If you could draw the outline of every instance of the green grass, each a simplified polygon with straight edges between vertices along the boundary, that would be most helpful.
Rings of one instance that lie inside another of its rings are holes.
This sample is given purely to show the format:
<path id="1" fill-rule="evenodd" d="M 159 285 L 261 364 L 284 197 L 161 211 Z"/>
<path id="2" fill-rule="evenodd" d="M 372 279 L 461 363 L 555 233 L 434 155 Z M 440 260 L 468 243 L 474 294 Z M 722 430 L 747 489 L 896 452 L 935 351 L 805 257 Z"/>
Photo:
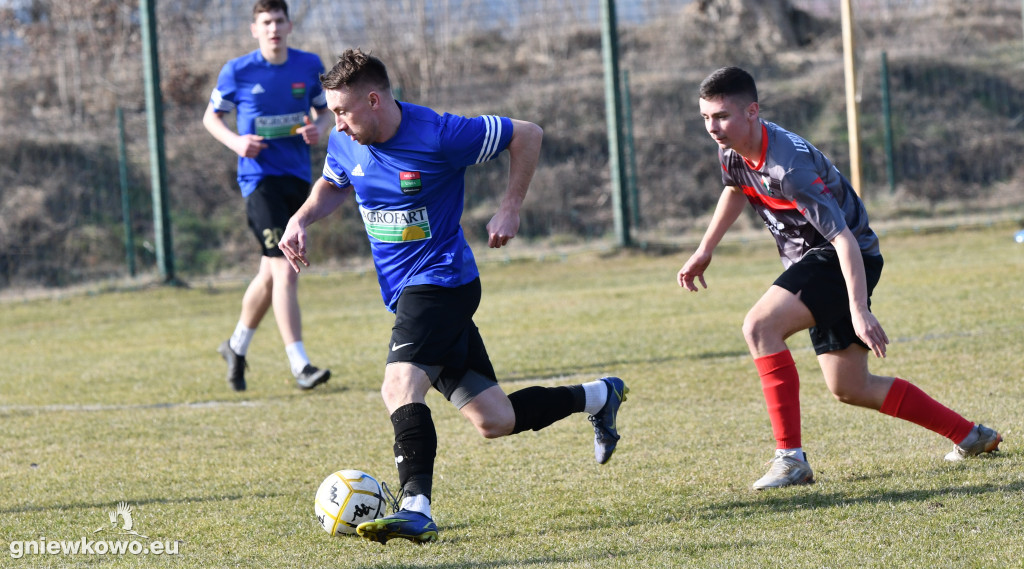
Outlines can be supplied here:
<path id="1" fill-rule="evenodd" d="M 293 389 L 273 317 L 264 322 L 250 350 L 249 391 L 239 395 L 228 390 L 216 347 L 232 329 L 245 282 L 72 295 L 0 303 L 0 567 L 92 566 L 429 568 L 670 567 L 1024 567 L 1024 456 L 1020 449 L 1024 402 L 1024 247 L 1013 243 L 1010 228 L 882 236 L 887 264 L 873 306 L 893 343 L 873 371 L 907 378 L 970 418 L 996 427 L 1007 437 L 1001 454 L 951 465 L 940 460 L 951 444 L 933 433 L 871 411 L 841 405 L 828 394 L 804 333 L 790 342 L 802 376 L 804 442 L 819 482 L 812 486 L 757 493 L 749 489 L 774 449 L 758 381 L 739 330 L 743 315 L 782 268 L 767 237 L 722 246 L 708 274 L 709 289 L 693 295 L 678 288 L 673 280 L 688 251 L 666 257 L 595 252 L 518 259 L 480 250 L 485 295 L 477 320 L 505 389 L 581 382 L 607 373 L 623 376 L 632 390 L 618 421 L 623 437 L 614 459 L 603 467 L 593 462 L 591 425 L 579 414 L 540 432 L 486 442 L 436 393 L 429 398 L 440 438 L 433 505 L 441 541 L 427 546 L 329 538 L 313 519 L 313 494 L 323 478 L 338 468 L 358 468 L 394 484 L 391 426 L 378 393 L 391 322 L 371 273 L 316 273 L 303 276 L 301 293 L 307 349 L 316 363 L 333 369 L 332 382 L 308 394 Z M 29 555 L 11 559 L 11 541 L 125 539 L 109 531 L 93 534 L 120 500 L 133 506 L 137 530 L 155 540 L 177 542 L 178 556 Z"/>

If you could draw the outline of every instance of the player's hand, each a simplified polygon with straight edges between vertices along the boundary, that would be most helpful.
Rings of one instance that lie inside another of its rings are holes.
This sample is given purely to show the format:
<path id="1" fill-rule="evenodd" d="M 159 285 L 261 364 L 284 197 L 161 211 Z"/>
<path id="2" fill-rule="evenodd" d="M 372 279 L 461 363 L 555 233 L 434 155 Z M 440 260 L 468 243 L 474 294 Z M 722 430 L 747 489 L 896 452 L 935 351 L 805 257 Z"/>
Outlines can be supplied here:
<path id="1" fill-rule="evenodd" d="M 858 337 L 869 347 L 876 357 L 884 358 L 886 354 L 886 347 L 889 342 L 887 335 L 875 316 L 870 311 L 864 310 L 856 310 L 851 312 L 853 327 Z"/>
<path id="2" fill-rule="evenodd" d="M 307 145 L 314 145 L 318 143 L 321 134 L 316 124 L 312 122 L 309 116 L 305 115 L 303 118 L 304 126 L 299 128 L 297 131 L 302 137 L 304 141 Z"/>
<path id="3" fill-rule="evenodd" d="M 499 248 L 507 244 L 510 240 L 514 238 L 518 231 L 520 223 L 520 218 L 518 213 L 510 213 L 500 208 L 486 226 L 488 233 L 488 246 L 491 248 Z"/>
<path id="4" fill-rule="evenodd" d="M 306 257 L 306 233 L 304 228 L 293 217 L 289 221 L 278 245 L 279 249 L 283 252 L 286 259 L 296 273 L 301 272 L 302 266 L 308 267 L 309 263 Z"/>
<path id="5" fill-rule="evenodd" d="M 264 137 L 253 134 L 240 135 L 237 140 L 236 145 L 233 149 L 240 157 L 251 158 L 256 158 L 263 149 L 267 148 L 267 144 L 263 142 Z"/>
<path id="6" fill-rule="evenodd" d="M 699 281 L 701 286 L 706 290 L 707 286 L 703 275 L 711 260 L 711 255 L 697 252 L 690 257 L 679 271 L 677 275 L 677 281 L 679 285 L 689 291 L 694 292 L 699 290 L 695 283 L 695 279 Z"/>

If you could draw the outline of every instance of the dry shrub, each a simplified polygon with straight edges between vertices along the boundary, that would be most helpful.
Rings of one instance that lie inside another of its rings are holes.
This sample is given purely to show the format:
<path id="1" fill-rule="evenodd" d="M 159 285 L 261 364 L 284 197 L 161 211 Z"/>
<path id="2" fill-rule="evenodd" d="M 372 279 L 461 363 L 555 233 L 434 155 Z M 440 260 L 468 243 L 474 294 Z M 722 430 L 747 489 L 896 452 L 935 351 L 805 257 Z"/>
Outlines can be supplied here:
<path id="1" fill-rule="evenodd" d="M 28 20 L 0 7 L 0 27 L 22 42 L 0 43 L 0 156 L 0 288 L 15 279 L 58 285 L 101 273 L 123 261 L 114 130 L 114 107 L 125 108 L 133 221 L 139 245 L 153 237 L 140 31 L 135 0 L 82 0 L 71 2 L 32 1 Z M 621 68 L 629 72 L 642 232 L 675 237 L 703 224 L 722 187 L 714 150 L 697 112 L 696 86 L 708 72 L 723 65 L 748 66 L 761 85 L 763 116 L 807 137 L 845 169 L 848 157 L 838 16 L 800 11 L 797 0 L 697 0 L 687 3 L 667 3 L 666 16 L 643 24 L 620 20 Z M 472 27 L 470 12 L 427 14 L 428 1 L 406 0 L 400 13 L 370 9 L 363 46 L 386 60 L 405 100 L 464 115 L 500 114 L 535 122 L 545 129 L 541 162 L 522 213 L 522 237 L 604 236 L 613 228 L 600 31 L 582 2 L 554 2 L 540 14 L 520 13 L 520 27 Z M 862 14 L 856 29 L 860 38 L 889 48 L 898 184 L 908 203 L 936 204 L 966 197 L 976 204 L 1013 202 L 1021 172 L 1014 159 L 1023 149 L 1024 81 L 1013 72 L 1017 60 L 989 61 L 1002 41 L 1018 42 L 1020 8 L 1003 2 L 969 5 L 945 0 L 905 14 Z M 216 74 L 225 61 L 255 48 L 246 30 L 248 12 L 214 23 L 199 19 L 210 12 L 200 0 L 162 3 L 159 22 L 168 190 L 178 271 L 184 275 L 252 266 L 254 247 L 235 180 L 235 156 L 211 138 L 200 122 Z M 860 81 L 865 180 L 875 186 L 885 185 L 878 66 L 865 59 Z M 507 158 L 468 170 L 465 231 L 478 240 L 507 183 Z M 351 202 L 312 234 L 316 250 L 330 256 L 367 255 L 366 238 Z M 332 51 L 348 46 L 349 38 L 326 34 Z M 322 145 L 314 149 L 312 175 L 318 175 L 324 152 Z M 226 22 L 238 22 L 231 34 L 210 31 Z M 295 42 L 313 43 L 322 38 L 302 33 Z"/>

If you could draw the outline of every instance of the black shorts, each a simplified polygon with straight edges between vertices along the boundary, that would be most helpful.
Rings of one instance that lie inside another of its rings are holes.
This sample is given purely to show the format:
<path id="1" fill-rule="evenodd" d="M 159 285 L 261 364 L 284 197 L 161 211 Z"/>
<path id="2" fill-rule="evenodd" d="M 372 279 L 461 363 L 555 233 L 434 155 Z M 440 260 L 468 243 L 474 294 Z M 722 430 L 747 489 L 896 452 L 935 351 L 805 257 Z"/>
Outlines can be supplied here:
<path id="1" fill-rule="evenodd" d="M 245 198 L 246 210 L 249 226 L 260 245 L 263 257 L 283 257 L 283 252 L 277 247 L 289 219 L 302 205 L 308 197 L 310 190 L 309 182 L 292 176 L 265 176 L 252 193 Z"/>
<path id="2" fill-rule="evenodd" d="M 411 363 L 427 372 L 434 387 L 456 406 L 460 408 L 486 389 L 496 384 L 497 379 L 479 331 L 472 319 L 481 299 L 481 284 L 479 278 L 465 285 L 452 288 L 433 285 L 414 285 L 406 287 L 399 298 L 396 309 L 396 316 L 388 348 L 387 363 Z"/>
<path id="3" fill-rule="evenodd" d="M 854 342 L 868 350 L 867 345 L 858 338 L 853 328 L 846 282 L 843 276 L 837 253 L 833 248 L 808 253 L 782 273 L 773 283 L 795 294 L 800 292 L 800 300 L 807 306 L 815 320 L 815 325 L 808 332 L 817 355 L 844 349 Z M 879 280 L 883 265 L 883 258 L 879 256 L 863 256 L 869 304 L 870 309 L 870 297 Z"/>

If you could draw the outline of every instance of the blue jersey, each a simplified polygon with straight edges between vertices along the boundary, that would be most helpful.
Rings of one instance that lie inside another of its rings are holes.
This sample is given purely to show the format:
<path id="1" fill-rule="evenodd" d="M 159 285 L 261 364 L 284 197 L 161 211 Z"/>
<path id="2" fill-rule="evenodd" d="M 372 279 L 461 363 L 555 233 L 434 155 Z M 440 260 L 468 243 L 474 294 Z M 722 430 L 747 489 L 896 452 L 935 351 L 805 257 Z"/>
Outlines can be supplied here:
<path id="1" fill-rule="evenodd" d="M 460 224 L 464 203 L 466 167 L 493 159 L 508 146 L 512 133 L 511 119 L 489 115 L 471 118 L 448 114 L 441 115 L 428 108 L 407 103 L 399 103 L 403 115 L 396 134 L 383 143 L 364 146 L 335 130 L 330 134 L 323 174 L 324 178 L 339 188 L 353 186 L 358 207 L 369 239 L 384 303 L 394 312 L 404 286 L 426 284 L 454 287 L 469 283 L 480 275 Z"/>
<path id="2" fill-rule="evenodd" d="M 238 157 L 238 181 L 243 196 L 248 196 L 265 176 L 290 175 L 311 182 L 310 149 L 296 130 L 302 126 L 311 108 L 326 109 L 326 98 L 318 77 L 325 71 L 321 61 L 316 54 L 289 48 L 287 61 L 279 66 L 269 63 L 258 50 L 230 61 L 222 68 L 210 101 L 216 111 L 226 113 L 236 109 L 238 134 L 255 134 L 263 137 L 266 146 L 256 158 Z"/>

